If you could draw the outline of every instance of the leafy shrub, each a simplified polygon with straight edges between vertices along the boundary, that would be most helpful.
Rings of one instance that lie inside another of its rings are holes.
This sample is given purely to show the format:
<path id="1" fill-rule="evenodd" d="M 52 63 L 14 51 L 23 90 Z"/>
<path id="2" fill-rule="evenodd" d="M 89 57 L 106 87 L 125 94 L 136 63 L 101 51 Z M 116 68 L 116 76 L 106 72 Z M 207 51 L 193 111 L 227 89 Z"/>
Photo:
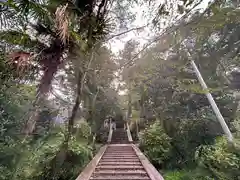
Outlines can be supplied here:
<path id="1" fill-rule="evenodd" d="M 96 142 L 99 143 L 105 144 L 107 141 L 109 133 L 109 130 L 103 127 L 102 127 L 97 131 L 96 136 Z"/>
<path id="2" fill-rule="evenodd" d="M 0 179 L 3 180 L 9 180 L 11 176 L 11 172 L 10 169 L 4 166 L 0 165 Z"/>
<path id="3" fill-rule="evenodd" d="M 171 136 L 172 140 L 172 143 L 171 156 L 168 162 L 168 167 L 171 168 L 192 168 L 197 166 L 196 162 L 195 161 L 195 153 L 197 149 L 200 145 L 213 144 L 214 142 L 215 135 L 210 132 L 209 127 L 211 126 L 210 121 L 211 120 L 204 120 L 197 118 L 199 119 L 183 119 L 176 125 L 177 129 L 173 132 L 174 136 Z"/>
<path id="4" fill-rule="evenodd" d="M 63 139 L 64 141 L 63 133 L 59 132 L 56 134 L 50 134 L 37 142 L 31 144 L 27 141 L 24 143 L 19 143 L 15 142 L 11 147 L 6 147 L 2 150 L 3 146 L 1 146 L 0 150 L 5 152 L 9 152 L 7 155 L 6 160 L 1 158 L 4 162 L 1 162 L 0 169 L 0 179 L 6 180 L 10 179 L 15 180 L 55 180 L 76 179 L 76 178 L 85 166 L 93 157 L 91 148 L 87 146 L 85 142 L 77 141 L 76 138 L 72 138 L 69 142 L 67 151 L 63 151 Z"/>
<path id="5" fill-rule="evenodd" d="M 169 153 L 171 148 L 170 142 L 171 140 L 161 127 L 159 122 L 156 122 L 148 128 L 147 128 L 142 132 L 140 134 L 140 148 L 147 156 L 152 163 L 158 168 L 162 167 L 165 160 L 169 157 Z"/>
<path id="6" fill-rule="evenodd" d="M 216 143 L 214 145 L 202 146 L 196 151 L 196 158 L 201 168 L 209 172 L 215 179 L 224 180 L 235 180 L 240 179 L 240 170 L 239 172 L 240 166 L 240 156 L 239 151 L 233 151 L 232 147 L 228 144 L 226 139 L 222 137 L 220 137 L 216 139 Z"/>
<path id="7" fill-rule="evenodd" d="M 214 180 L 214 179 L 206 174 L 204 173 L 206 172 L 200 171 L 197 169 L 193 171 L 187 170 L 170 171 L 164 174 L 164 179 L 167 180 Z"/>
<path id="8" fill-rule="evenodd" d="M 77 137 L 79 139 L 84 139 L 88 140 L 91 135 L 91 128 L 88 123 L 84 120 L 81 121 L 81 122 L 77 124 L 75 128 Z"/>
<path id="9" fill-rule="evenodd" d="M 171 171 L 167 172 L 164 176 L 164 179 L 167 180 L 183 180 L 183 178 L 185 174 L 185 172 L 183 171 Z"/>
<path id="10" fill-rule="evenodd" d="M 75 179 L 79 174 L 79 173 L 92 158 L 92 150 L 86 146 L 77 141 L 74 137 L 69 143 L 68 151 L 66 152 L 60 152 L 62 151 L 61 146 L 57 150 L 45 154 L 45 159 L 41 159 L 40 165 L 40 169 L 35 172 L 41 172 L 36 174 L 38 175 L 30 179 L 38 179 L 55 180 L 59 179 L 63 180 L 68 179 L 68 180 Z"/>

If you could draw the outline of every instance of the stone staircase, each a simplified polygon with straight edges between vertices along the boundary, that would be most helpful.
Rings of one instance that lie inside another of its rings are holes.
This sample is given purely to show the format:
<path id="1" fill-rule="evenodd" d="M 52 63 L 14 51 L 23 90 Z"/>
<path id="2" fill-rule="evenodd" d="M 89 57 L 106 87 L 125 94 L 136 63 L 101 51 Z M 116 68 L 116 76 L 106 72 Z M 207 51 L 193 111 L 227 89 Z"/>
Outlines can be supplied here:
<path id="1" fill-rule="evenodd" d="M 131 145 L 126 145 L 122 146 L 118 145 L 109 145 L 98 164 L 95 170 L 90 179 L 93 180 L 150 180 L 149 176 L 148 175 L 137 156 L 134 150 Z"/>
<path id="2" fill-rule="evenodd" d="M 127 133 L 127 131 L 122 128 L 117 128 L 119 129 L 114 130 L 112 135 L 111 144 L 127 144 L 129 143 Z"/>
<path id="3" fill-rule="evenodd" d="M 122 127 L 117 129 L 109 132 L 111 141 L 110 144 L 104 146 L 100 149 L 98 153 L 79 176 L 76 180 L 163 180 L 162 176 L 158 172 L 143 154 L 138 148 L 138 147 L 133 144 L 128 140 L 132 138 L 131 137 L 129 129 L 125 131 Z"/>

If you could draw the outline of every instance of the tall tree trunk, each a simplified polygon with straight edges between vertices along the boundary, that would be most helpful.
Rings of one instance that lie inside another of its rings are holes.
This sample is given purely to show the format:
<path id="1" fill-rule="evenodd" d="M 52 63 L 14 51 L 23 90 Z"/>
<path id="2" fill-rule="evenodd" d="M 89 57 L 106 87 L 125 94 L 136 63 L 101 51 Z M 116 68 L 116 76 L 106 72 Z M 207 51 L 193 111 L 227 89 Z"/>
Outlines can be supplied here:
<path id="1" fill-rule="evenodd" d="M 66 143 L 68 143 L 69 139 L 70 139 L 71 135 L 73 132 L 74 120 L 78 111 L 79 105 L 80 107 L 81 99 L 81 86 L 83 86 L 82 83 L 82 76 L 83 76 L 81 71 L 79 71 L 77 81 L 77 93 L 76 93 L 77 95 L 75 101 L 75 103 L 73 107 L 71 115 L 68 119 L 67 134 L 65 138 Z"/>
<path id="2" fill-rule="evenodd" d="M 65 141 L 68 142 L 73 132 L 74 121 L 78 110 L 81 102 L 83 98 L 82 96 L 83 94 L 83 90 L 87 73 L 91 65 L 93 58 L 93 51 L 92 51 L 89 57 L 89 60 L 87 68 L 83 74 L 80 70 L 78 74 L 77 85 L 77 95 L 75 101 L 75 103 L 73 107 L 71 115 L 68 119 L 68 126 L 67 130 L 68 130 L 66 134 Z"/>

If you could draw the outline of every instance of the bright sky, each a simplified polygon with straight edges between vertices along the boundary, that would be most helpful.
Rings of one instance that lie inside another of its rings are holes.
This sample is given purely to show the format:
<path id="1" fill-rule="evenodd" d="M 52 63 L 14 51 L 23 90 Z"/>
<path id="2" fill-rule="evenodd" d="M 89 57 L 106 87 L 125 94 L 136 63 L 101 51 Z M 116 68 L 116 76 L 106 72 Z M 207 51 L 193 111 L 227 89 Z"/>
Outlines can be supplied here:
<path id="1" fill-rule="evenodd" d="M 150 32 L 149 28 L 143 28 L 141 32 L 133 31 L 130 32 L 118 37 L 111 40 L 109 45 L 113 53 L 114 52 L 116 55 L 119 51 L 119 50 L 123 49 L 124 45 L 128 40 L 133 39 L 137 40 L 142 44 L 146 43 L 148 39 L 146 38 L 150 36 Z M 134 14 L 136 14 L 136 18 L 132 24 L 131 27 L 132 28 L 140 27 L 148 24 L 147 19 L 143 17 L 144 13 L 147 9 L 146 7 L 142 6 L 137 6 L 133 8 L 131 8 L 131 9 Z"/>
<path id="2" fill-rule="evenodd" d="M 145 27 L 141 32 L 133 31 L 114 39 L 110 41 L 109 45 L 113 53 L 114 52 L 116 54 L 121 50 L 123 49 L 124 45 L 128 40 L 133 39 L 134 39 L 139 41 L 141 46 L 146 43 L 152 38 L 155 33 L 148 27 Z M 132 10 L 133 13 L 136 14 L 136 18 L 134 22 L 132 24 L 132 28 L 139 27 L 143 26 L 148 24 L 150 20 L 149 18 L 144 17 L 145 13 L 149 13 L 149 11 L 153 11 L 147 5 L 143 6 L 144 5 L 136 5 Z M 213 1 L 211 0 L 202 0 L 202 1 L 198 7 L 196 8 L 206 8 L 209 2 Z M 164 0 L 157 0 L 158 3 L 162 2 Z M 175 0 L 177 1 L 179 0 Z"/>

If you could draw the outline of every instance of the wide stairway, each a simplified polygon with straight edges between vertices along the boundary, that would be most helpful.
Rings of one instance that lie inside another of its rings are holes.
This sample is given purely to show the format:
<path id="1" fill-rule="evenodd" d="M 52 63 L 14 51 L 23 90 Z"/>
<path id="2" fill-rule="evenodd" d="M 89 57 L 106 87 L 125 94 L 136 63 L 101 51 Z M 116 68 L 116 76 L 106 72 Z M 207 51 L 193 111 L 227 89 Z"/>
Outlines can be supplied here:
<path id="1" fill-rule="evenodd" d="M 108 145 L 102 147 L 97 154 L 93 159 L 82 172 L 78 177 L 77 180 L 163 180 L 163 178 L 148 160 L 139 149 L 136 145 L 132 144 L 131 135 L 129 129 L 125 130 L 122 127 L 114 131 L 110 128 L 109 135 Z"/>
<path id="2" fill-rule="evenodd" d="M 149 177 L 133 149 L 132 146 L 128 145 L 129 146 L 123 146 L 118 145 L 114 146 L 109 146 L 106 150 L 106 151 L 103 155 L 90 179 L 93 180 L 145 180 L 150 180 L 150 178 Z"/>

